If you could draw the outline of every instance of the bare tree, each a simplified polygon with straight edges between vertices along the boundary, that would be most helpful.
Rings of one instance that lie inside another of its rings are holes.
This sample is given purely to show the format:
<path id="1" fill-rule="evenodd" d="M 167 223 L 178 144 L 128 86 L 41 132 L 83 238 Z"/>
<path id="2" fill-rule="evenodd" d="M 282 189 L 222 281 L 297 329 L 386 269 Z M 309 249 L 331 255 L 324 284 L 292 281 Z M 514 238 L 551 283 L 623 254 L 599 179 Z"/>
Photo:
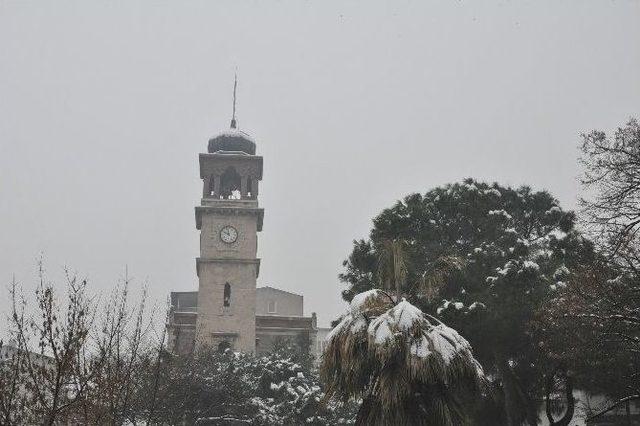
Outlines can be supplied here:
<path id="1" fill-rule="evenodd" d="M 83 358 L 89 359 L 89 363 L 79 360 L 78 365 L 90 365 L 92 386 L 86 391 L 80 412 L 85 421 L 90 420 L 95 423 L 117 425 L 122 424 L 127 420 L 134 423 L 137 415 L 133 407 L 134 403 L 133 399 L 140 381 L 140 366 L 149 350 L 146 338 L 151 327 L 152 318 L 146 318 L 146 288 L 137 306 L 131 306 L 129 300 L 130 279 L 126 273 L 123 282 L 114 289 L 96 320 L 91 332 L 89 344 L 83 347 Z"/>
<path id="2" fill-rule="evenodd" d="M 584 168 L 582 183 L 591 196 L 581 200 L 583 217 L 584 222 L 610 256 L 614 257 L 627 267 L 637 273 L 640 262 L 638 247 L 638 233 L 640 229 L 640 126 L 636 119 L 630 119 L 624 127 L 618 128 L 613 137 L 608 137 L 603 131 L 594 131 L 583 135 L 581 163 Z"/>
<path id="3" fill-rule="evenodd" d="M 12 345 L 8 346 L 2 341 L 0 341 L 0 389 L 3 389 L 0 393 L 0 426 L 18 425 L 25 421 L 23 414 L 27 402 L 22 391 L 21 368 L 23 354 Z"/>
<path id="4" fill-rule="evenodd" d="M 614 391 L 612 407 L 621 402 L 640 398 L 640 388 L 637 381 L 640 376 L 640 150 L 640 126 L 636 119 L 630 119 L 625 126 L 618 128 L 612 138 L 597 130 L 583 136 L 581 162 L 584 168 L 583 184 L 589 196 L 581 201 L 583 222 L 595 238 L 604 259 L 592 263 L 578 273 L 564 295 L 564 299 L 572 308 L 563 313 L 563 317 L 590 331 L 603 358 L 607 360 L 622 359 L 615 371 L 609 371 L 609 375 L 621 378 Z"/>
<path id="5" fill-rule="evenodd" d="M 21 355 L 20 361 L 21 379 L 20 391 L 29 398 L 29 406 L 26 415 L 28 421 L 52 425 L 69 414 L 71 408 L 82 396 L 88 384 L 87 377 L 79 376 L 77 360 L 87 339 L 91 323 L 90 312 L 90 305 L 85 296 L 86 281 L 78 279 L 66 271 L 67 287 L 68 291 L 66 304 L 62 307 L 55 296 L 53 285 L 46 280 L 42 262 L 39 262 L 39 284 L 36 290 L 36 314 L 27 316 L 25 312 L 26 303 L 23 297 L 18 296 L 15 282 L 12 288 L 13 305 L 11 322 L 18 349 Z"/>
<path id="6" fill-rule="evenodd" d="M 30 310 L 24 297 L 14 282 L 11 288 L 13 307 L 10 326 L 18 350 L 11 363 L 3 363 L 0 373 L 0 384 L 15 391 L 8 393 L 2 392 L 0 403 L 1 425 L 33 423 L 50 425 L 68 423 L 121 425 L 127 423 L 133 424 L 145 417 L 150 404 L 140 404 L 141 389 L 153 392 L 155 385 L 144 383 L 143 367 L 157 358 L 159 353 L 148 339 L 154 316 L 146 310 L 146 289 L 137 305 L 132 306 L 129 300 L 130 281 L 127 275 L 103 303 L 88 297 L 86 289 L 87 283 L 66 270 L 67 303 L 60 303 L 52 284 L 46 280 L 41 262 L 39 268 L 39 282 L 35 295 L 36 305 L 33 314 L 27 314 Z"/>

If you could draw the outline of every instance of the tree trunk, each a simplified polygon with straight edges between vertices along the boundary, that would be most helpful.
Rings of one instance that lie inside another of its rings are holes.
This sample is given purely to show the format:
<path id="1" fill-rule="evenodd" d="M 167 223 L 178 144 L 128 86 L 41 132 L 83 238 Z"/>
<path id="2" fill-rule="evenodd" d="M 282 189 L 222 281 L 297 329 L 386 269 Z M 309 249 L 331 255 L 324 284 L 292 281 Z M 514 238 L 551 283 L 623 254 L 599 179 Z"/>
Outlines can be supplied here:
<path id="1" fill-rule="evenodd" d="M 500 354 L 495 353 L 495 357 L 497 369 L 502 381 L 504 397 L 504 404 L 507 426 L 519 426 L 522 424 L 521 420 L 523 416 L 520 409 L 520 402 L 518 385 L 515 379 L 514 374 L 511 369 L 506 358 Z"/>
<path id="2" fill-rule="evenodd" d="M 550 426 L 568 426 L 573 417 L 575 406 L 575 400 L 573 396 L 573 386 L 572 379 L 568 374 L 565 368 L 561 367 L 557 367 L 551 375 L 546 377 L 545 389 L 546 409 L 546 414 L 550 424 Z M 554 377 L 559 372 L 565 383 L 565 396 L 567 404 L 567 408 L 562 418 L 555 422 L 551 411 L 550 400 L 551 394 L 553 390 Z"/>
<path id="3" fill-rule="evenodd" d="M 626 411 L 627 422 L 628 426 L 632 426 L 631 414 L 630 407 L 630 402 L 631 401 L 627 400 L 625 405 Z"/>

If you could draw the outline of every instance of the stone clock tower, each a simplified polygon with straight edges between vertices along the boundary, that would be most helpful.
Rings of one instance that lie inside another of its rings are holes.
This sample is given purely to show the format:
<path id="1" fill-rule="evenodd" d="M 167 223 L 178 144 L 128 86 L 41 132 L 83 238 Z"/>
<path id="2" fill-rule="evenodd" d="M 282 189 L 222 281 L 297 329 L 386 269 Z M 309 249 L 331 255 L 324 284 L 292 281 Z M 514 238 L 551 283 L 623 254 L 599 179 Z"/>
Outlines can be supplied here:
<path id="1" fill-rule="evenodd" d="M 262 178 L 263 158 L 256 155 L 256 144 L 248 135 L 236 129 L 236 122 L 233 118 L 230 130 L 211 139 L 208 144 L 208 152 L 199 154 L 200 176 L 203 181 L 203 192 L 200 205 L 195 208 L 196 227 L 200 232 L 200 256 L 196 260 L 197 273 L 199 281 L 195 343 L 196 348 L 203 345 L 211 345 L 220 349 L 228 347 L 245 352 L 256 352 L 256 281 L 259 271 L 260 261 L 257 257 L 257 232 L 262 230 L 264 210 L 258 206 L 258 185 Z"/>

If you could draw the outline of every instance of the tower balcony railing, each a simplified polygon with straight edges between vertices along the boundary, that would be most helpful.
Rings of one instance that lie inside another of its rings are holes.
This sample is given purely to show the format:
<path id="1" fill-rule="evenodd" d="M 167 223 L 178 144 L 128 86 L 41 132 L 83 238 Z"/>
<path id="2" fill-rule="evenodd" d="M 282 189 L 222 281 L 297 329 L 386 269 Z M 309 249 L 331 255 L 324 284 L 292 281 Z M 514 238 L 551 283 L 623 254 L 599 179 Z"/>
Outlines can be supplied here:
<path id="1" fill-rule="evenodd" d="M 222 194 L 214 192 L 205 193 L 204 196 L 205 198 L 209 198 L 229 200 L 234 200 L 257 199 L 256 195 L 251 192 L 242 193 L 240 190 L 235 190 L 230 193 L 226 194 Z"/>
<path id="2" fill-rule="evenodd" d="M 204 206 L 229 207 L 258 207 L 258 200 L 254 198 L 249 198 L 233 199 L 223 198 L 212 196 L 204 196 L 201 203 Z"/>

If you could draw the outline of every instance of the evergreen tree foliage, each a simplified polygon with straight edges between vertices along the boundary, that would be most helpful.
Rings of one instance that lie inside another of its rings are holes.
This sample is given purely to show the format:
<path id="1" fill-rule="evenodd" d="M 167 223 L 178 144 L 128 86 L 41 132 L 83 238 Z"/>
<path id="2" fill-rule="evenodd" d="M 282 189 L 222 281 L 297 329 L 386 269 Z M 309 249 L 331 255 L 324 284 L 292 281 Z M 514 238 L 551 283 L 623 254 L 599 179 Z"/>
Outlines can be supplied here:
<path id="1" fill-rule="evenodd" d="M 528 326 L 543 302 L 564 287 L 575 268 L 593 257 L 592 245 L 575 230 L 575 214 L 561 209 L 557 200 L 545 191 L 536 192 L 525 186 L 516 189 L 467 179 L 463 182 L 439 187 L 422 194 L 411 194 L 376 216 L 369 240 L 354 241 L 353 251 L 344 263 L 345 271 L 339 276 L 348 287 L 343 293 L 344 300 L 350 301 L 356 293 L 379 286 L 375 261 L 385 240 L 402 240 L 405 244 L 408 267 L 403 292 L 414 305 L 443 319 L 471 342 L 476 356 L 485 368 L 499 378 L 499 385 L 503 390 L 506 424 L 519 424 L 524 421 L 536 424 L 541 372 L 540 355 L 528 330 Z M 446 258 L 461 259 L 458 270 L 436 286 L 425 288 L 424 277 L 433 271 L 434 266 Z"/>

